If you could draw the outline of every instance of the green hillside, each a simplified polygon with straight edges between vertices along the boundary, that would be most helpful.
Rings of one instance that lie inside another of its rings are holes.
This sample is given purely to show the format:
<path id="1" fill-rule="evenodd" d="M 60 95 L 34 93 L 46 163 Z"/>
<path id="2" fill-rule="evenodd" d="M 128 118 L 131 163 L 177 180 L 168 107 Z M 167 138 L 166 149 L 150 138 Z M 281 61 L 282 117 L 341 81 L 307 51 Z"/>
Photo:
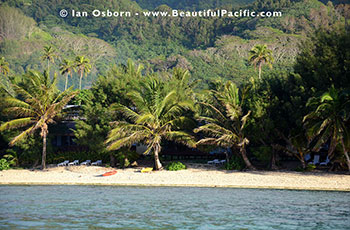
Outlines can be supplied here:
<path id="1" fill-rule="evenodd" d="M 298 1 L 282 0 L 267 1 L 259 0 L 249 5 L 248 9 L 257 11 L 262 9 L 280 11 L 284 14 L 281 18 L 222 18 L 176 17 L 129 17 L 95 18 L 91 16 L 84 18 L 71 17 L 61 18 L 58 13 L 61 9 L 81 11 L 91 11 L 92 9 L 139 12 L 143 9 L 134 1 L 126 0 L 118 1 L 88 0 L 75 3 L 68 0 L 53 1 L 45 0 L 1 0 L 0 16 L 3 20 L 10 18 L 9 23 L 2 24 L 1 33 L 16 24 L 16 30 L 2 36 L 0 42 L 0 54 L 5 57 L 11 64 L 11 70 L 19 74 L 28 69 L 35 68 L 43 69 L 43 64 L 40 60 L 43 46 L 49 44 L 56 48 L 62 58 L 71 58 L 77 55 L 84 55 L 91 59 L 93 68 L 91 73 L 84 79 L 83 86 L 90 86 L 99 74 L 106 72 L 111 64 L 124 63 L 129 59 L 144 63 L 149 71 L 163 71 L 176 67 L 181 67 L 189 69 L 195 79 L 202 79 L 202 85 L 205 85 L 206 80 L 219 78 L 230 79 L 238 84 L 256 74 L 254 68 L 247 63 L 248 52 L 254 45 L 262 43 L 266 44 L 273 50 L 275 57 L 275 69 L 288 69 L 293 65 L 295 56 L 298 52 L 298 44 L 307 38 L 310 33 L 321 27 L 326 28 L 344 20 L 341 12 L 331 4 L 325 5 L 316 0 L 302 0 Z M 251 1 L 226 1 L 168 1 L 169 5 L 178 8 L 190 9 L 193 4 L 199 8 L 214 7 L 225 5 L 227 10 L 232 10 L 239 5 Z M 138 1 L 142 7 L 149 8 L 150 1 Z M 163 5 L 156 10 L 171 11 L 170 7 Z M 51 71 L 58 70 L 58 59 Z M 163 4 L 163 1 L 152 1 L 152 4 Z M 73 77 L 73 83 L 77 86 L 77 79 Z M 63 79 L 59 86 L 63 87 Z"/>
<path id="2" fill-rule="evenodd" d="M 136 1 L 142 8 L 151 10 L 156 8 L 161 5 L 167 5 L 174 9 L 195 10 L 199 10 L 215 8 L 229 6 L 233 6 L 237 7 L 249 4 L 253 2 L 255 0 L 136 0 Z"/>

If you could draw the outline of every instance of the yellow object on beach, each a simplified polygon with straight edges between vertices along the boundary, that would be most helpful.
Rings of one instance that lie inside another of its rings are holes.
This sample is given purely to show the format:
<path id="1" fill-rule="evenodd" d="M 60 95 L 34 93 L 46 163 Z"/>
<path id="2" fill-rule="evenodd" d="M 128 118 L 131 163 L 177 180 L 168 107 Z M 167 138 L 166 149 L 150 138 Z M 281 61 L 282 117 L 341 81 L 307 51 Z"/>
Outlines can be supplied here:
<path id="1" fill-rule="evenodd" d="M 154 169 L 150 167 L 148 168 L 143 168 L 141 171 L 141 173 L 145 173 L 150 172 Z"/>

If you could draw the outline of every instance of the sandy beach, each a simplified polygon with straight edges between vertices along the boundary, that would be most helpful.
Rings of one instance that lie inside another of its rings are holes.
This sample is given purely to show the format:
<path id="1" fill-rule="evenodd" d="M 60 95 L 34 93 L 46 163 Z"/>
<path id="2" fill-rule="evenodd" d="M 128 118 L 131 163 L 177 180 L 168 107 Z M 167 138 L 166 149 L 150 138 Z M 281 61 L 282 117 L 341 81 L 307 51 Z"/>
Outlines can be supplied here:
<path id="1" fill-rule="evenodd" d="M 0 184 L 5 185 L 49 185 L 53 184 L 64 185 L 101 185 L 124 186 L 182 186 L 205 187 L 222 187 L 245 188 L 295 189 L 302 190 L 327 190 L 350 191 L 350 175 L 335 174 L 318 172 L 314 173 L 284 172 L 257 171 L 245 172 L 219 170 L 215 168 L 209 168 L 194 166 L 190 166 L 187 170 L 175 171 L 161 171 L 146 173 L 141 173 L 139 168 L 117 169 L 117 174 L 103 178 L 101 174 L 113 170 L 110 168 L 91 166 L 72 166 L 70 167 L 56 167 L 50 168 L 44 171 L 39 170 L 15 169 L 0 172 Z"/>

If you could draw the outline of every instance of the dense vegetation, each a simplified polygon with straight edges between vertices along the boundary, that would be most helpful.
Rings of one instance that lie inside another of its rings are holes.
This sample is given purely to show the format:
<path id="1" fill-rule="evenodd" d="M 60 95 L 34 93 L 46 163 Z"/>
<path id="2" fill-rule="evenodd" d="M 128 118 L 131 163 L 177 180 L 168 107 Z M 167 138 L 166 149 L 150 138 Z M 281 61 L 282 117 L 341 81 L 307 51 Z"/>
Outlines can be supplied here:
<path id="1" fill-rule="evenodd" d="M 283 18 L 252 19 L 246 18 L 231 20 L 225 18 L 148 18 L 144 20 L 115 18 L 71 18 L 63 19 L 58 17 L 58 9 L 80 9 L 81 5 L 62 0 L 50 4 L 45 0 L 32 1 L 5 1 L 0 6 L 0 67 L 1 89 L 0 94 L 1 126 L 0 147 L 2 155 L 9 155 L 20 165 L 36 165 L 41 158 L 43 168 L 47 159 L 48 163 L 55 163 L 68 153 L 55 152 L 50 140 L 50 129 L 54 128 L 53 122 L 60 123 L 67 112 L 64 107 L 68 102 L 80 108 L 79 116 L 75 121 L 74 136 L 79 148 L 67 158 L 110 158 L 112 167 L 118 162 L 123 167 L 138 157 L 132 149 L 133 145 L 140 143 L 146 145 L 145 153 L 154 155 L 156 169 L 162 168 L 160 153 L 165 145 L 181 145 L 206 151 L 220 147 L 227 150 L 227 169 L 258 168 L 279 168 L 281 156 L 290 156 L 299 160 L 302 168 L 307 168 L 305 158 L 307 154 L 326 150 L 328 157 L 342 169 L 350 168 L 350 75 L 350 37 L 344 17 L 347 13 L 347 5 L 323 4 L 316 0 L 294 1 L 285 0 L 267 1 L 259 0 L 248 6 L 252 9 L 284 10 Z M 138 5 L 127 0 L 119 1 L 86 1 L 85 8 L 141 10 Z M 163 10 L 170 10 L 168 6 L 158 6 Z M 71 89 L 75 87 L 80 89 L 78 94 Z"/>
<path id="2" fill-rule="evenodd" d="M 136 17 L 126 18 L 75 18 L 71 17 L 61 18 L 58 13 L 60 9 L 75 10 L 109 9 L 114 10 L 143 11 L 137 3 L 129 0 L 117 1 L 104 1 L 100 0 L 79 2 L 68 1 L 30 0 L 1 0 L 0 13 L 2 24 L 0 28 L 0 53 L 10 62 L 13 73 L 21 74 L 30 69 L 44 70 L 45 66 L 39 58 L 43 46 L 50 45 L 58 50 L 58 54 L 64 59 L 72 59 L 79 55 L 83 55 L 92 61 L 91 73 L 82 81 L 82 88 L 89 88 L 100 74 L 105 75 L 111 64 L 125 64 L 129 58 L 143 64 L 149 71 L 166 71 L 175 67 L 187 68 L 191 73 L 193 79 L 202 79 L 201 87 L 206 87 L 208 81 L 215 79 L 223 79 L 230 80 L 239 85 L 249 79 L 255 72 L 254 67 L 249 65 L 247 49 L 251 49 L 256 44 L 266 44 L 274 53 L 275 60 L 274 71 L 291 69 L 298 51 L 298 44 L 301 40 L 305 40 L 315 29 L 322 27 L 326 29 L 333 25 L 344 21 L 344 17 L 348 9 L 343 5 L 334 6 L 330 3 L 325 5 L 316 0 L 277 0 L 271 1 L 261 0 L 257 1 L 246 7 L 251 10 L 274 10 L 283 12 L 282 18 L 188 18 L 156 17 L 140 18 Z M 212 4 L 217 7 L 225 3 L 230 3 L 225 9 L 230 10 L 236 8 L 235 1 L 176 1 L 171 7 L 178 8 L 181 4 L 198 5 Z M 65 82 L 64 78 L 59 78 L 59 89 L 64 89 Z M 78 89 L 79 82 L 74 76 L 72 84 Z M 60 62 L 56 62 L 52 66 L 52 70 L 58 70 Z M 170 7 L 163 5 L 156 9 L 168 11 Z M 245 5 L 248 1 L 236 1 Z"/>

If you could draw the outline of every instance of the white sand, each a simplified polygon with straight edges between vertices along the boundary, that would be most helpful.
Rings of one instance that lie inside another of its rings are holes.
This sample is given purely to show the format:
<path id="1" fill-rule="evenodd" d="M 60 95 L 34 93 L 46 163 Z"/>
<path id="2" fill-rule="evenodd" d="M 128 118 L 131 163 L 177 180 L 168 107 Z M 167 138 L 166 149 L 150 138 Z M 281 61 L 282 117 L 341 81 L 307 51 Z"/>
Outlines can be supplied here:
<path id="1" fill-rule="evenodd" d="M 318 172 L 314 173 L 282 172 L 273 172 L 261 171 L 243 172 L 220 170 L 213 168 L 205 168 L 191 167 L 187 170 L 175 171 L 162 171 L 147 173 L 140 173 L 140 169 L 133 168 L 127 169 L 117 169 L 117 174 L 106 177 L 100 176 L 104 173 L 113 170 L 110 168 L 99 167 L 93 166 L 73 166 L 69 167 L 55 167 L 44 171 L 38 170 L 33 171 L 24 169 L 14 170 L 0 171 L 0 184 L 56 184 L 79 185 L 98 185 L 131 186 L 182 186 L 205 187 L 225 187 L 248 188 L 264 188 L 287 189 L 326 190 L 350 191 L 350 175 L 342 175 Z"/>

